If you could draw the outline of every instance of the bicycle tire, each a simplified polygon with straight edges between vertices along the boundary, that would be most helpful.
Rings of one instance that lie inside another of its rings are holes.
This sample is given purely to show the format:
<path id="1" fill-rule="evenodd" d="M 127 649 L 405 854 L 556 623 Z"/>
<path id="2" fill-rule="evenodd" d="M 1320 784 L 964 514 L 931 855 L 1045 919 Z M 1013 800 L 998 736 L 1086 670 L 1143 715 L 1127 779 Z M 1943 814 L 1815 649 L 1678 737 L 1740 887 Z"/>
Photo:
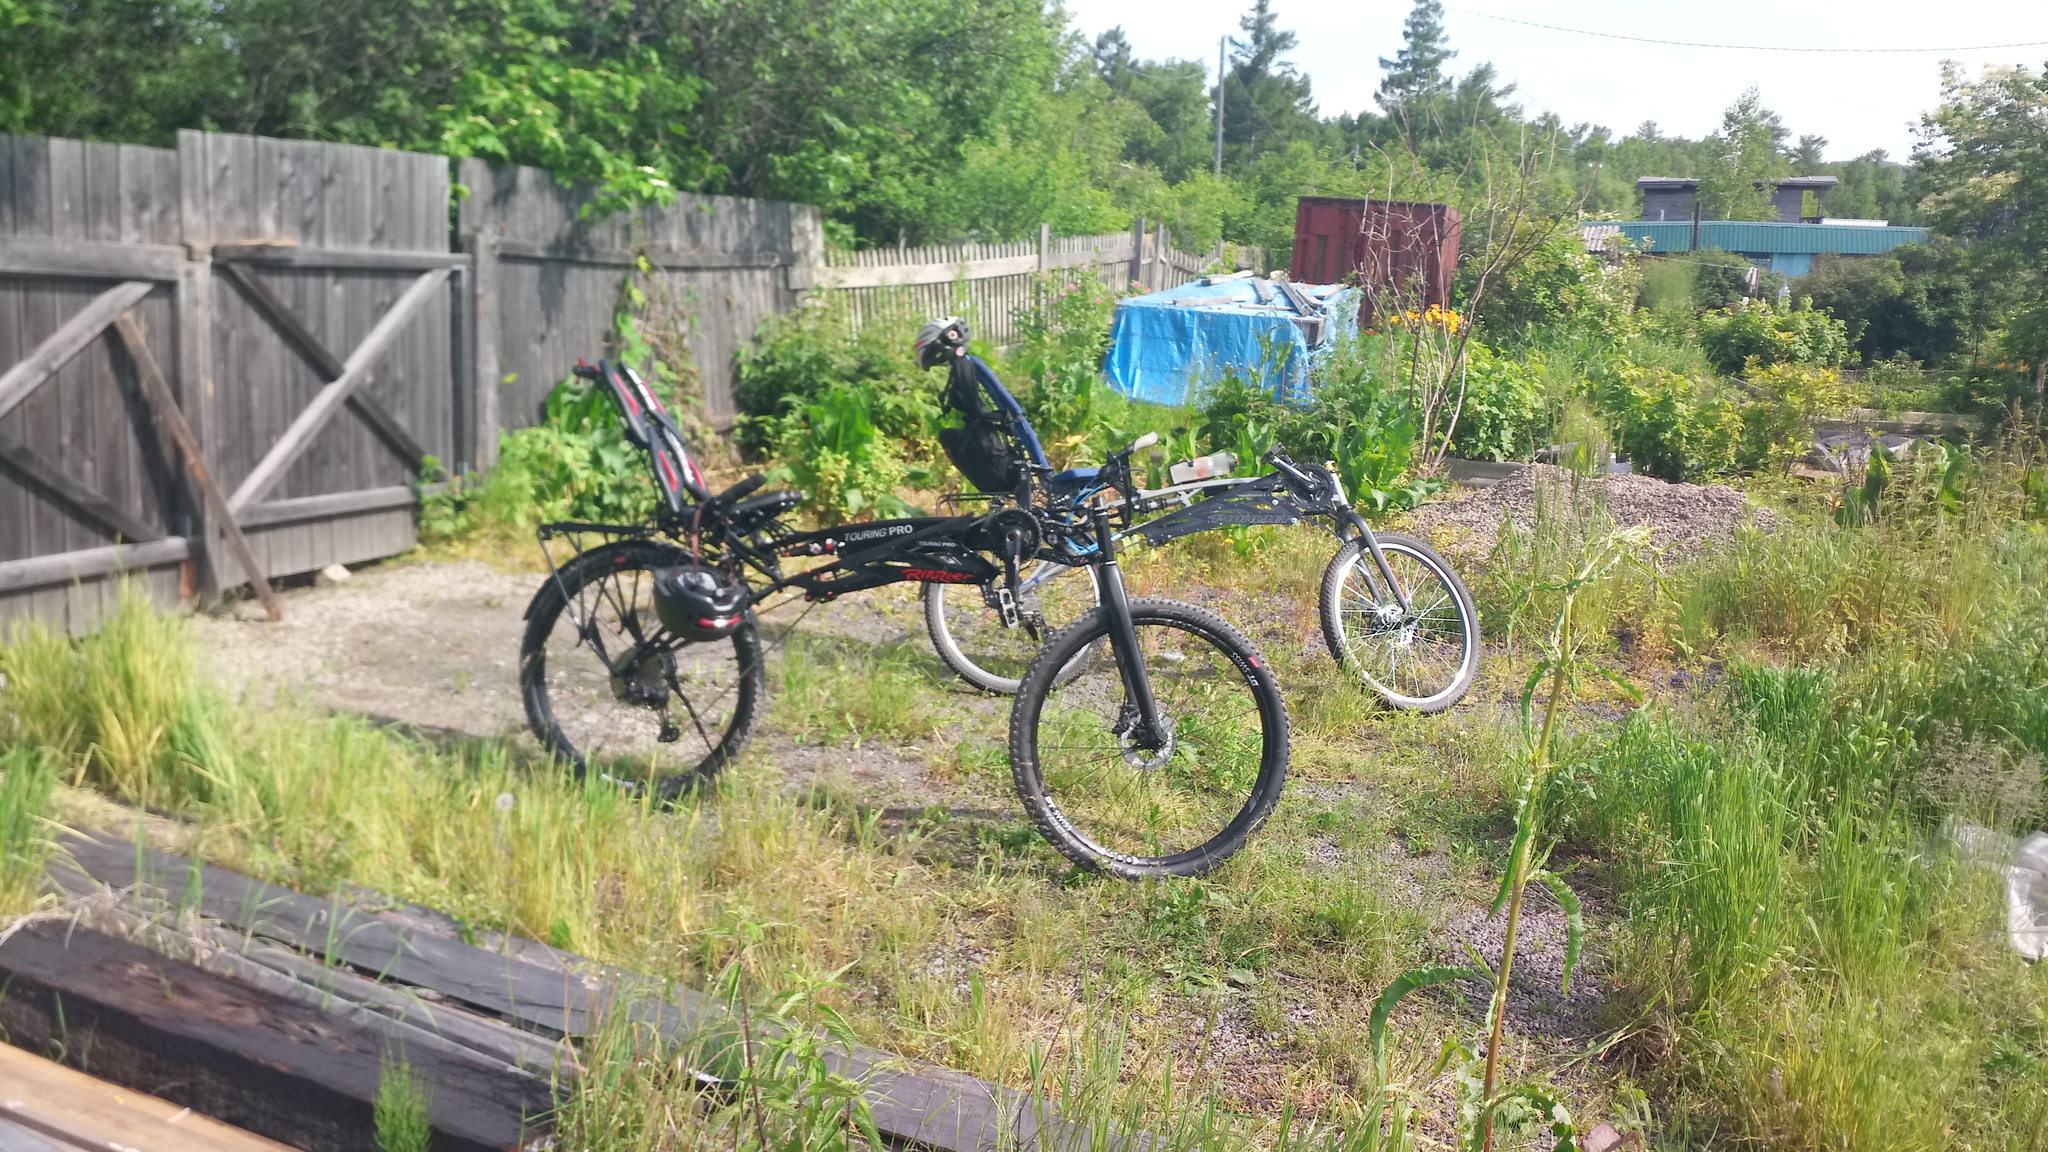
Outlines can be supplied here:
<path id="1" fill-rule="evenodd" d="M 1174 736 L 1160 761 L 1140 766 L 1115 728 L 1128 715 L 1115 660 L 1097 659 L 1084 675 L 1063 682 L 1057 673 L 1090 645 L 1107 642 L 1110 624 L 1106 608 L 1093 609 L 1047 644 L 1027 671 L 1013 707 L 1009 737 L 1014 783 L 1028 813 L 1052 846 L 1078 865 L 1128 879 L 1203 875 L 1237 852 L 1269 818 L 1284 787 L 1289 755 L 1288 715 L 1276 678 L 1251 643 L 1217 615 L 1194 605 L 1150 598 L 1130 601 L 1130 610 L 1161 708 L 1172 719 Z M 1189 819 L 1195 830 L 1176 835 L 1172 852 L 1161 840 L 1162 813 L 1184 811 L 1183 795 L 1199 803 L 1205 785 L 1217 796 L 1209 811 Z M 1251 714 L 1232 716 L 1226 703 L 1195 713 L 1188 705 L 1194 697 L 1221 701 L 1241 684 L 1251 705 Z M 1195 654 L 1148 646 L 1163 637 L 1190 637 L 1213 650 Z M 1251 722 L 1257 723 L 1255 751 L 1245 739 L 1235 751 L 1226 736 Z M 1129 850 L 1138 841 L 1151 844 L 1151 852 Z M 1171 791 L 1179 781 L 1194 784 L 1184 792 Z M 1109 831 L 1117 832 L 1113 845 L 1102 842 Z M 1046 741 L 1049 728 L 1061 738 Z"/>
<path id="2" fill-rule="evenodd" d="M 605 777 L 633 787 L 650 786 L 658 798 L 671 799 L 713 778 L 739 755 L 751 738 L 766 687 L 757 625 L 751 612 L 728 639 L 706 643 L 679 642 L 668 653 L 649 656 L 627 678 L 609 674 L 611 665 L 589 638 L 602 645 L 607 614 L 616 633 L 659 636 L 659 620 L 653 616 L 650 573 L 690 560 L 687 551 L 655 541 L 630 540 L 607 544 L 581 554 L 544 582 L 527 609 L 520 665 L 521 694 L 531 732 L 551 754 L 570 765 L 579 779 L 596 767 Z M 650 691 L 643 678 L 656 671 L 666 689 L 660 709 L 622 696 L 633 675 L 643 676 L 642 691 Z M 557 631 L 572 603 L 587 612 L 583 623 L 569 616 L 567 635 Z M 679 758 L 664 766 L 658 746 L 680 745 Z M 670 701 L 681 699 L 688 728 L 669 715 Z M 693 699 L 683 681 L 702 686 Z M 688 668 L 677 658 L 688 652 Z"/>
<path id="3" fill-rule="evenodd" d="M 1014 633 L 1016 652 L 994 653 L 984 651 L 970 652 L 971 642 L 966 642 L 949 620 L 949 614 L 969 614 L 984 621 L 988 626 L 1001 628 L 993 619 L 994 611 L 986 607 L 979 587 L 932 582 L 924 585 L 922 596 L 925 624 L 935 652 L 948 669 L 975 688 L 997 695 L 1015 695 L 1021 683 L 1023 673 L 1045 641 L 1069 621 L 1048 619 L 1046 634 L 1034 642 L 1014 628 L 1001 631 Z M 1046 583 L 1064 580 L 1071 569 L 1042 561 L 1044 569 L 1057 569 Z M 1076 675 L 1090 654 L 1084 652 L 1066 674 Z M 1095 601 L 1092 572 L 1082 568 L 1081 575 L 1090 581 L 1089 604 Z M 965 606 L 958 603 L 959 597 L 972 597 Z"/>
<path id="4" fill-rule="evenodd" d="M 1410 595 L 1410 610 L 1404 614 L 1383 583 L 1361 536 L 1343 544 L 1327 566 L 1318 599 L 1325 644 L 1337 662 L 1393 707 L 1426 713 L 1442 712 L 1462 699 L 1476 679 L 1481 648 L 1478 617 L 1471 596 L 1448 562 L 1423 542 L 1391 532 L 1377 536 L 1382 552 Z M 1402 668 L 1403 653 L 1408 657 L 1408 669 Z"/>

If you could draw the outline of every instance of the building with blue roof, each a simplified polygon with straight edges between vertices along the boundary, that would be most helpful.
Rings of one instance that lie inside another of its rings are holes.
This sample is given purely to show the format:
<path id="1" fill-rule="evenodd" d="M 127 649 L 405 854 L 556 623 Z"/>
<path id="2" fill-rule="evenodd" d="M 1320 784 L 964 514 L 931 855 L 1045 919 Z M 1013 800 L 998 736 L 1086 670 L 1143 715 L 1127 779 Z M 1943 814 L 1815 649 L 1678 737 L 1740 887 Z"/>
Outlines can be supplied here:
<path id="1" fill-rule="evenodd" d="M 1820 214 L 1826 193 L 1837 183 L 1834 177 L 1794 177 L 1773 182 L 1773 203 L 1780 213 L 1779 221 L 1733 221 L 1697 219 L 1697 179 L 1645 177 L 1637 181 L 1644 202 L 1643 220 L 1627 222 L 1590 222 L 1581 227 L 1589 251 L 1605 251 L 1614 240 L 1626 241 L 1640 252 L 1655 256 L 1711 249 L 1737 253 L 1757 266 L 1792 278 L 1809 273 L 1816 254 L 1878 255 L 1904 244 L 1927 242 L 1927 228 L 1890 226 L 1886 221 L 1830 218 Z"/>

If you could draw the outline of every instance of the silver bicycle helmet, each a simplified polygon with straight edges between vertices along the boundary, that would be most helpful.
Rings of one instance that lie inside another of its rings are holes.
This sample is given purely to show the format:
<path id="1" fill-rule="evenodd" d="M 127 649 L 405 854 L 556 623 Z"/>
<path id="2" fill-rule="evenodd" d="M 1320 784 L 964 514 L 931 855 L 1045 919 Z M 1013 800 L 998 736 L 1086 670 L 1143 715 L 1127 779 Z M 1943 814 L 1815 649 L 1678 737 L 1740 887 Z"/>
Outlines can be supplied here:
<path id="1" fill-rule="evenodd" d="M 918 332 L 913 342 L 913 348 L 920 367 L 927 369 L 944 365 L 965 354 L 971 331 L 966 321 L 958 316 L 928 321 Z"/>

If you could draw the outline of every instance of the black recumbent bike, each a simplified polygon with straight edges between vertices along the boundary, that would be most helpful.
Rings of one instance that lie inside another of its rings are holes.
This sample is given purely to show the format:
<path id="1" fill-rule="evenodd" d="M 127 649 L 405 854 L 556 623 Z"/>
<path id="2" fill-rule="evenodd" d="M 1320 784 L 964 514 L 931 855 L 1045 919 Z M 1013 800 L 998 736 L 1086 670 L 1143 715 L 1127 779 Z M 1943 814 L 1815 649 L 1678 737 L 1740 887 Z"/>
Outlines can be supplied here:
<path id="1" fill-rule="evenodd" d="M 1041 562 L 1088 570 L 1098 600 L 1041 650 L 1021 678 L 1009 734 L 1014 781 L 1027 810 L 1056 847 L 1077 863 L 1127 877 L 1201 874 L 1238 849 L 1270 814 L 1282 791 L 1288 759 L 1288 719 L 1274 675 L 1250 642 L 1215 614 L 1189 604 L 1127 597 L 1117 562 L 1118 540 L 1109 509 L 1037 497 L 1038 472 L 1022 468 L 1009 502 L 979 514 L 891 519 L 796 532 L 782 520 L 801 500 L 796 492 L 763 492 L 759 474 L 714 495 L 660 400 L 630 368 L 604 360 L 575 374 L 606 389 L 620 410 L 628 439 L 647 454 L 659 497 L 653 519 L 643 524 L 548 523 L 538 533 L 552 570 L 527 609 L 519 675 L 529 725 L 550 752 L 573 767 L 668 800 L 716 774 L 741 752 L 754 729 L 767 687 L 756 609 L 782 593 L 816 602 L 896 582 L 975 586 L 985 604 L 1017 604 L 1024 565 Z M 1157 439 L 1149 436 L 1113 455 L 1107 467 L 1127 474 L 1130 454 Z M 563 540 L 574 552 L 557 563 L 554 545 Z M 785 572 L 785 558 L 817 563 Z M 952 357 L 964 357 L 964 327 Z"/>
<path id="2" fill-rule="evenodd" d="M 995 507 L 1033 500 L 1030 488 L 1019 491 L 1020 474 L 1042 481 L 1045 514 L 1065 524 L 1085 523 L 1093 508 L 1109 510 L 1120 535 L 1157 546 L 1193 533 L 1247 525 L 1293 524 L 1310 518 L 1327 524 L 1340 546 L 1326 567 L 1318 598 L 1323 637 L 1333 658 L 1393 707 L 1434 713 L 1461 700 L 1476 677 L 1480 648 L 1479 622 L 1470 595 L 1450 565 L 1427 544 L 1404 535 L 1374 532 L 1352 506 L 1332 468 L 1298 464 L 1276 446 L 1262 460 L 1273 472 L 1254 478 L 1206 478 L 1149 490 L 1137 485 L 1127 452 L 1100 465 L 1054 473 L 1022 408 L 984 362 L 967 353 L 968 327 L 956 317 L 927 324 L 919 338 L 920 364 L 948 368 L 947 407 L 962 416 L 963 428 L 940 433 L 942 446 L 977 493 L 942 498 L 942 503 L 986 502 Z M 1016 693 L 1046 634 L 1080 615 L 1099 600 L 1088 569 L 1047 555 L 1027 565 L 1016 585 L 983 584 L 971 590 L 929 582 L 923 592 L 926 626 L 939 657 L 962 679 L 989 692 Z"/>

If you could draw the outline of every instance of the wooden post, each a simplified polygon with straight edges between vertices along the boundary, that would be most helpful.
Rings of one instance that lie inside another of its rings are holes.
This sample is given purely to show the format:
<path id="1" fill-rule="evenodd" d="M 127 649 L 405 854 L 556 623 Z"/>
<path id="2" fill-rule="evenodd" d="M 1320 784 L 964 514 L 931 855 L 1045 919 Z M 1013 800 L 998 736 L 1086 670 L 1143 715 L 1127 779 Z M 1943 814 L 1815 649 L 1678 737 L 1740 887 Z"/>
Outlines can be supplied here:
<path id="1" fill-rule="evenodd" d="M 497 238 L 488 226 L 468 236 L 468 247 L 474 259 L 469 310 L 473 318 L 473 376 L 471 381 L 474 422 L 472 461 L 479 472 L 495 465 L 500 424 L 499 403 L 501 373 L 498 295 L 499 277 Z"/>
<path id="2" fill-rule="evenodd" d="M 1154 279 L 1153 290 L 1158 291 L 1168 288 L 1172 270 L 1169 260 L 1170 231 L 1162 221 L 1156 228 L 1156 240 L 1154 248 Z"/>
<path id="3" fill-rule="evenodd" d="M 1050 228 L 1049 224 L 1041 223 L 1038 233 L 1037 255 L 1038 259 L 1038 271 L 1042 274 L 1050 270 L 1051 243 Z"/>
<path id="4" fill-rule="evenodd" d="M 1146 239 L 1146 221 L 1141 216 L 1133 221 L 1132 242 L 1133 247 L 1128 280 L 1141 285 L 1143 280 Z"/>
<path id="5" fill-rule="evenodd" d="M 202 454 L 215 442 L 211 260 L 203 250 L 189 249 L 176 289 L 180 405 Z M 202 603 L 218 599 L 224 584 L 211 544 L 220 536 L 209 504 L 192 491 L 186 511 L 188 520 L 178 533 L 190 539 L 195 547 L 180 581 L 189 582 L 195 597 Z"/>
<path id="6" fill-rule="evenodd" d="M 113 322 L 136 367 L 143 394 L 160 426 L 170 434 L 185 459 L 189 471 L 203 498 L 226 533 L 230 545 L 271 621 L 282 620 L 281 607 L 261 567 L 221 493 L 208 472 L 198 444 L 184 418 L 154 356 L 147 346 L 141 327 L 131 313 L 124 313 Z"/>

